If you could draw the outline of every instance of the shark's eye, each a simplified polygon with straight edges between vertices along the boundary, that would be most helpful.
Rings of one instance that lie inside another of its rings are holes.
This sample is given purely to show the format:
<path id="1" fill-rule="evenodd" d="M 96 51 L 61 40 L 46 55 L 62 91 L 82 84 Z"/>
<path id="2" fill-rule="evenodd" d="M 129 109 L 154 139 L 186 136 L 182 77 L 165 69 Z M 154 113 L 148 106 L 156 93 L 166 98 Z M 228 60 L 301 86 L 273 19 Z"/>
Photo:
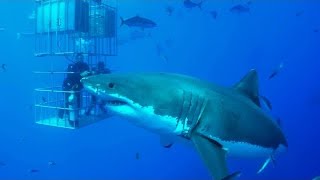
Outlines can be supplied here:
<path id="1" fill-rule="evenodd" d="M 114 87 L 114 83 L 109 83 L 108 86 L 109 88 L 113 88 Z"/>

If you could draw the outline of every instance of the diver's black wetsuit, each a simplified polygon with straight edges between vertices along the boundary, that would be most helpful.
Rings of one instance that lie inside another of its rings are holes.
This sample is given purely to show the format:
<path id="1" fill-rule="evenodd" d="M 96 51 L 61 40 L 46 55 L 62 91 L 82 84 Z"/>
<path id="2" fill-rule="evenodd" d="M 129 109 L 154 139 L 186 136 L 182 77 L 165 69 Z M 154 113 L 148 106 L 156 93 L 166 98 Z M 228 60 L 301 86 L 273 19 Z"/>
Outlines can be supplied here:
<path id="1" fill-rule="evenodd" d="M 72 73 L 68 73 L 66 78 L 65 78 L 63 82 L 62 89 L 64 91 L 76 91 L 75 95 L 77 99 L 77 104 L 76 108 L 80 108 L 81 106 L 81 92 L 77 92 L 77 91 L 81 91 L 83 88 L 83 86 L 81 82 L 80 81 L 82 77 L 81 74 L 82 73 L 86 71 L 89 71 L 89 67 L 88 64 L 82 61 L 77 61 L 76 63 L 68 65 L 68 72 L 74 72 Z M 68 108 L 69 104 L 69 96 L 72 94 L 67 92 L 65 94 L 65 108 Z M 63 116 L 65 112 L 65 110 L 60 110 L 58 116 L 60 117 L 58 118 L 63 118 Z"/>

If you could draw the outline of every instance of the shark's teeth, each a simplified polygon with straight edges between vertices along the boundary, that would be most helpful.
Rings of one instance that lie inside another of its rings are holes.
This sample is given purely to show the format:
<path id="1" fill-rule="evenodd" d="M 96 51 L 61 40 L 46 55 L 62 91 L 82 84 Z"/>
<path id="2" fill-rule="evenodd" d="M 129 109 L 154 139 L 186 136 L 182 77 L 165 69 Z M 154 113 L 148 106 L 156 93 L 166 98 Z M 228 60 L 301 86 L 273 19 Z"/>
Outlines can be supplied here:
<path id="1" fill-rule="evenodd" d="M 117 100 L 112 100 L 105 102 L 110 105 L 123 105 L 128 104 L 126 102 Z"/>

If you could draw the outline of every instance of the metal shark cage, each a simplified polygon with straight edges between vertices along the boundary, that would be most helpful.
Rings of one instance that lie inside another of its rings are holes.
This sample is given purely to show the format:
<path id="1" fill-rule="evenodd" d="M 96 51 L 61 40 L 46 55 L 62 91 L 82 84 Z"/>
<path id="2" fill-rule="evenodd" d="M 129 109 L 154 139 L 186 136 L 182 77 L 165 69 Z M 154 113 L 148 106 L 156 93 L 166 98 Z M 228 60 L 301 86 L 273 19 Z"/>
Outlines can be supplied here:
<path id="1" fill-rule="evenodd" d="M 85 62 L 88 63 L 90 69 L 95 67 L 99 61 L 106 63 L 107 58 L 117 55 L 117 10 L 116 6 L 112 7 L 109 2 L 101 0 L 36 0 L 35 12 L 36 16 L 35 31 L 35 56 L 44 59 L 50 59 L 50 61 L 44 61 L 43 71 L 34 71 L 36 78 L 40 78 L 45 82 L 43 87 L 35 88 L 34 92 L 35 98 L 35 122 L 44 125 L 74 129 L 85 126 L 106 118 L 105 114 L 101 113 L 96 106 L 93 111 L 89 116 L 83 114 L 91 102 L 91 95 L 82 91 L 64 91 L 62 87 L 63 81 L 68 73 L 76 73 L 65 70 L 58 70 L 57 66 L 58 60 L 64 58 L 71 62 L 80 53 L 83 57 Z M 68 99 L 64 97 L 77 96 L 81 105 L 75 106 L 68 106 Z M 61 111 L 66 112 L 62 117 L 57 116 Z"/>

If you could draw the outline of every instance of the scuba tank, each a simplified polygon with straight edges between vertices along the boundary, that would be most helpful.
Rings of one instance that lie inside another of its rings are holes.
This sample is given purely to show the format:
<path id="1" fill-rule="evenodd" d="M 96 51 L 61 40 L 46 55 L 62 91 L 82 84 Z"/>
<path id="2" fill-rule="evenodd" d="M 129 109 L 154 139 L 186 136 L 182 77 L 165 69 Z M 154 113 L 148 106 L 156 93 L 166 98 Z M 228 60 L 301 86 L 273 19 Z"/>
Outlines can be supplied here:
<path id="1" fill-rule="evenodd" d="M 68 104 L 69 104 L 68 108 L 70 109 L 69 112 L 70 110 L 69 115 L 69 120 L 73 122 L 77 120 L 78 119 L 77 108 L 78 108 L 77 103 L 77 95 L 76 97 L 75 92 L 73 92 L 69 95 L 68 100 Z"/>

